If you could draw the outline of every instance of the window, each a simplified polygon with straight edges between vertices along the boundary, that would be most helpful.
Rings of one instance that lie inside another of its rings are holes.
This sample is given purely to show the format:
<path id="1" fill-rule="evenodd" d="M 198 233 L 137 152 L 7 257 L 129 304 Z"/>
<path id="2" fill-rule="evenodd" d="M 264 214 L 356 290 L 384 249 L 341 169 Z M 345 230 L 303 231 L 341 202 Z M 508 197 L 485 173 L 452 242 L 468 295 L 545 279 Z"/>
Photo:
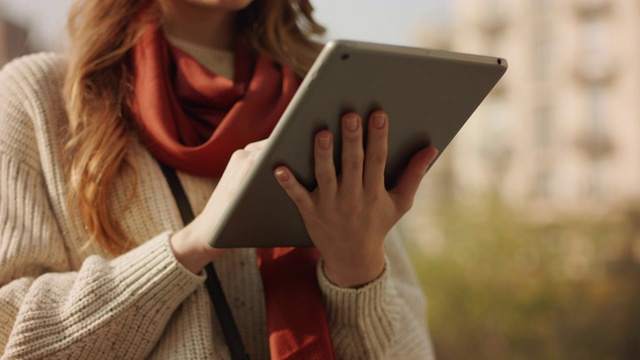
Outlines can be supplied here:
<path id="1" fill-rule="evenodd" d="M 604 195 L 605 181 L 604 161 L 601 159 L 598 159 L 591 161 L 589 170 L 588 187 L 587 191 L 589 196 L 594 200 L 598 200 Z"/>
<path id="2" fill-rule="evenodd" d="M 535 32 L 534 47 L 534 64 L 533 64 L 535 79 L 539 82 L 543 82 L 549 79 L 550 68 L 552 57 L 552 44 L 551 37 L 548 30 L 543 29 L 541 27 Z"/>
<path id="3" fill-rule="evenodd" d="M 551 106 L 547 104 L 543 104 L 535 110 L 535 120 L 534 122 L 535 126 L 534 135 L 535 137 L 534 142 L 536 146 L 542 148 L 550 146 L 553 142 L 553 126 L 552 111 Z"/>
<path id="4" fill-rule="evenodd" d="M 582 39 L 583 58 L 587 67 L 586 71 L 591 71 L 600 69 L 606 65 L 609 34 L 609 27 L 605 13 L 599 11 L 595 12 L 589 12 L 584 15 L 583 19 L 582 30 L 583 34 Z"/>
<path id="5" fill-rule="evenodd" d="M 587 125 L 591 136 L 595 138 L 601 137 L 605 132 L 606 106 L 607 108 L 606 99 L 606 93 L 604 87 L 598 84 L 594 84 L 589 87 L 588 92 L 588 123 Z"/>
<path id="6" fill-rule="evenodd" d="M 506 166 L 512 151 L 509 141 L 510 133 L 510 118 L 507 100 L 503 92 L 498 92 L 489 98 L 485 106 L 486 112 L 486 125 L 484 139 L 482 146 L 484 154 L 493 167 L 502 169 Z"/>
<path id="7" fill-rule="evenodd" d="M 549 198 L 552 194 L 552 179 L 551 172 L 545 169 L 541 169 L 537 174 L 535 180 L 535 195 L 539 198 Z"/>

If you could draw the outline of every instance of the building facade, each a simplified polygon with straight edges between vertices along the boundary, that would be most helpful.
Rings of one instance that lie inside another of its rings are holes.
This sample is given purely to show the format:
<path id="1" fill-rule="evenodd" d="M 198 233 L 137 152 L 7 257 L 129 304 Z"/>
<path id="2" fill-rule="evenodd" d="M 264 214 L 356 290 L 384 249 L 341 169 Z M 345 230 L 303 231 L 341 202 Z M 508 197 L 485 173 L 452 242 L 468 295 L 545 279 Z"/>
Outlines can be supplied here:
<path id="1" fill-rule="evenodd" d="M 630 0 L 453 0 L 451 4 L 451 18 L 448 27 L 436 29 L 426 27 L 419 41 L 423 46 L 504 57 L 510 62 L 507 73 L 445 152 L 429 176 L 439 192 L 459 198 L 473 198 L 480 194 L 494 193 L 509 203 L 533 210 L 540 214 L 566 212 L 574 214 L 584 212 L 603 212 L 640 200 L 640 51 L 640 1 Z"/>

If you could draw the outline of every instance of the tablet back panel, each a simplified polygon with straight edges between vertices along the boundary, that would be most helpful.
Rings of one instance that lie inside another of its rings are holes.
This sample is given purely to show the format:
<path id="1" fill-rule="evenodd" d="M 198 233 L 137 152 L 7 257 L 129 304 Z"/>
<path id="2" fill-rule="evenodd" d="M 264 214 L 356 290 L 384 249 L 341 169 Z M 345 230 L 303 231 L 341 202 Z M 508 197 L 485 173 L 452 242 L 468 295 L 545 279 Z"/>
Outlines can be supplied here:
<path id="1" fill-rule="evenodd" d="M 308 246 L 312 244 L 296 207 L 274 178 L 273 171 L 278 165 L 286 164 L 309 190 L 315 188 L 315 177 L 313 171 L 313 136 L 320 129 L 329 129 L 334 133 L 336 166 L 340 170 L 340 116 L 348 111 L 356 111 L 366 120 L 371 112 L 377 109 L 383 109 L 389 115 L 389 153 L 385 175 L 386 188 L 392 188 L 411 157 L 418 150 L 430 144 L 439 149 L 441 154 L 456 134 L 505 72 L 508 66 L 504 59 L 439 51 L 348 41 L 332 41 L 326 45 L 274 130 L 265 148 L 243 184 L 239 194 L 226 211 L 209 244 L 216 247 L 255 247 Z"/>

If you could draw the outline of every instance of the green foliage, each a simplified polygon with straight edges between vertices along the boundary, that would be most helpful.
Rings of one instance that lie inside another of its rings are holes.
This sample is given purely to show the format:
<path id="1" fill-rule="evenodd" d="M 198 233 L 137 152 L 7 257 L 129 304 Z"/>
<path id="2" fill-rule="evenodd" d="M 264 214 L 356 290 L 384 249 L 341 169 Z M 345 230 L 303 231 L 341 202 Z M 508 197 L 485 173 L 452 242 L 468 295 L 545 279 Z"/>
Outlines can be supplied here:
<path id="1" fill-rule="evenodd" d="M 435 225 L 445 241 L 435 250 L 417 241 L 411 243 L 413 260 L 428 298 L 430 328 L 438 359 L 640 359 L 640 215 L 634 211 L 623 211 L 603 217 L 535 222 L 532 218 L 491 200 L 476 206 L 440 205 L 432 213 Z"/>

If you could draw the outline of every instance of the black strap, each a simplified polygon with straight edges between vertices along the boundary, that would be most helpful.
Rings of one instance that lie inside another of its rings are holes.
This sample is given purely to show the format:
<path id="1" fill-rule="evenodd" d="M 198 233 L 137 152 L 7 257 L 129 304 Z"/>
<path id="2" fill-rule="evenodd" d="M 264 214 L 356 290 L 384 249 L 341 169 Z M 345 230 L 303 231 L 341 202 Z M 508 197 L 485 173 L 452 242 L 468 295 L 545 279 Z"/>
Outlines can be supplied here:
<path id="1" fill-rule="evenodd" d="M 214 267 L 210 262 L 205 268 L 207 275 L 206 284 L 209 295 L 214 307 L 233 360 L 248 360 L 249 357 L 246 351 L 230 308 L 225 296 L 220 282 Z M 186 225 L 194 219 L 194 215 L 187 197 L 174 169 L 160 162 L 158 162 L 168 183 L 177 205 L 183 222 Z"/>

